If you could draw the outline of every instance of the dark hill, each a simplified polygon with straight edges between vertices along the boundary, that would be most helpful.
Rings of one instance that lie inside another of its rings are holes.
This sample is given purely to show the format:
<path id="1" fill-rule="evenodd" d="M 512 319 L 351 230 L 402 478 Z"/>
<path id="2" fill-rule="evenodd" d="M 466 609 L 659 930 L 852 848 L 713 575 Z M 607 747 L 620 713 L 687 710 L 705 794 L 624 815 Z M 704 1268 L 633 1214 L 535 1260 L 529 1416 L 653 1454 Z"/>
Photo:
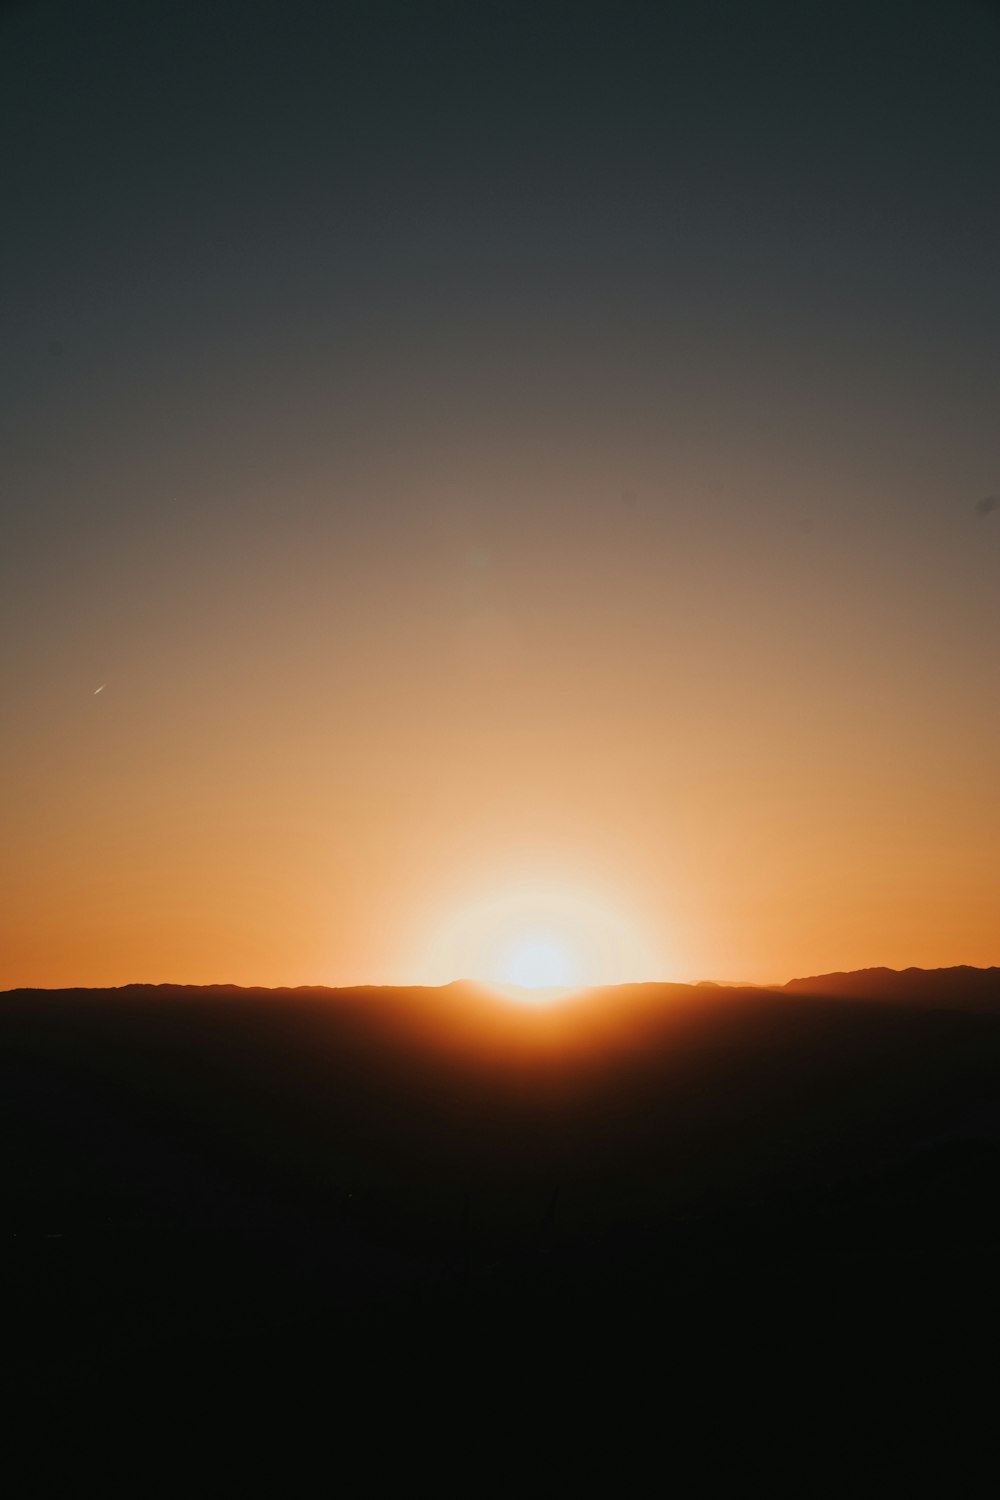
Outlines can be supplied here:
<path id="1" fill-rule="evenodd" d="M 900 971 L 882 967 L 850 972 L 843 972 L 792 980 L 783 988 L 794 994 L 895 1001 L 917 1005 L 934 1004 L 956 1009 L 991 1007 L 1000 1004 L 1000 968 L 978 969 L 967 965 L 933 970 L 925 970 L 913 967 Z"/>
<path id="2" fill-rule="evenodd" d="M 586 992 L 550 1009 L 523 1009 L 469 983 L 432 990 L 273 990 L 157 986 L 0 994 L 0 1158 L 3 1184 L 4 1368 L 8 1391 L 144 1390 L 158 1400 L 179 1386 L 238 1408 L 263 1386 L 275 1401 L 346 1401 L 435 1361 L 449 1372 L 449 1402 L 542 1379 L 576 1401 L 599 1372 L 634 1366 L 636 1348 L 671 1350 L 657 1391 L 707 1378 L 725 1349 L 731 1378 L 756 1349 L 782 1350 L 789 1367 L 829 1345 L 860 1337 L 884 1349 L 949 1338 L 970 1320 L 994 1328 L 1000 1251 L 1000 977 L 997 970 L 837 974 L 769 990 L 652 984 Z"/>

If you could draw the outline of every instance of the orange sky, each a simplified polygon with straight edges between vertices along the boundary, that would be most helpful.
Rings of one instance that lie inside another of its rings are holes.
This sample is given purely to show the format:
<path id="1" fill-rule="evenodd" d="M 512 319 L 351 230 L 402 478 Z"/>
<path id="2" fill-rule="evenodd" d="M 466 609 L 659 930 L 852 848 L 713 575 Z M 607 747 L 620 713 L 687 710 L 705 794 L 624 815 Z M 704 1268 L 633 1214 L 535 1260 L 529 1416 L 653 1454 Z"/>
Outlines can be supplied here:
<path id="1" fill-rule="evenodd" d="M 804 533 L 723 495 L 691 504 L 681 525 L 670 515 L 674 476 L 644 467 L 635 505 L 622 505 L 614 462 L 590 476 L 535 474 L 536 519 L 509 518 L 504 490 L 533 483 L 528 474 L 498 476 L 488 455 L 451 480 L 455 492 L 481 496 L 460 521 L 405 456 L 382 483 L 413 486 L 410 519 L 402 529 L 349 539 L 349 565 L 319 535 L 288 545 L 197 529 L 167 564 L 159 547 L 92 558 L 75 625 L 38 634 L 7 695 L 16 732 L 6 737 L 0 984 L 59 985 L 158 980 L 258 983 L 440 982 L 452 977 L 438 936 L 470 909 L 535 891 L 604 911 L 632 934 L 598 977 L 773 980 L 845 966 L 1000 962 L 996 908 L 1000 815 L 994 788 L 997 715 L 989 631 L 995 551 L 983 553 L 965 516 L 917 516 L 910 531 L 865 556 L 847 524 L 829 520 Z M 586 524 L 567 518 L 578 495 Z"/>
<path id="2" fill-rule="evenodd" d="M 107 0 L 116 28 L 44 24 L 45 6 L 15 7 L 0 55 L 0 108 L 8 138 L 32 143 L 10 183 L 0 265 L 12 296 L 0 354 L 0 775 L 0 986 L 232 981 L 247 984 L 438 982 L 500 966 L 510 923 L 569 945 L 579 978 L 776 981 L 842 967 L 1000 963 L 997 608 L 1000 590 L 1000 473 L 996 421 L 998 146 L 994 19 L 981 7 L 844 4 L 814 25 L 797 5 L 640 7 L 626 26 L 612 7 L 553 7 L 545 27 L 516 7 L 284 7 L 280 34 L 223 0 L 229 24 L 182 0 L 149 25 Z"/>

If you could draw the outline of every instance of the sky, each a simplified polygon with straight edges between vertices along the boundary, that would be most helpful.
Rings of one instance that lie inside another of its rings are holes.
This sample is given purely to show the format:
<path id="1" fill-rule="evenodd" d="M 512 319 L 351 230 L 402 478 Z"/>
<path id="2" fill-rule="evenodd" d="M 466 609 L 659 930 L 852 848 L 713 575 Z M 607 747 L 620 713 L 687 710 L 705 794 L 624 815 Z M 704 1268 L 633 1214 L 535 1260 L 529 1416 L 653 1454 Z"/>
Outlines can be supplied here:
<path id="1" fill-rule="evenodd" d="M 696 3 L 251 3 L 245 0 L 27 0 L 0 8 L 0 703 L 0 987 L 167 981 L 280 984 L 431 983 L 515 973 L 526 950 L 560 950 L 575 979 L 781 980 L 837 968 L 1000 963 L 1000 422 L 1000 7 L 971 0 L 700 0 Z"/>

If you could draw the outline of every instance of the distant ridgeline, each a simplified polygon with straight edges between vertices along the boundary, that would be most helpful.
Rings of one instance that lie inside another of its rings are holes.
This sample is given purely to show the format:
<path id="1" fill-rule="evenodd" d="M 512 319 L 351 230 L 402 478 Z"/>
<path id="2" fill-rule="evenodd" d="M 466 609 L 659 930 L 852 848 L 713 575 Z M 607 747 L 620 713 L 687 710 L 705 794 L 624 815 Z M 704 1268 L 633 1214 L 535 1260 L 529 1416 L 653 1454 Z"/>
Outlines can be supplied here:
<path id="1" fill-rule="evenodd" d="M 963 965 L 933 970 L 911 967 L 901 971 L 881 967 L 795 979 L 782 988 L 795 994 L 878 1000 L 894 1000 L 918 1005 L 929 1004 L 958 1008 L 992 1005 L 1000 1001 L 1000 968 L 994 966 L 983 969 Z"/>
<path id="2" fill-rule="evenodd" d="M 532 1402 L 548 1415 L 555 1397 L 572 1407 L 599 1370 L 613 1370 L 617 1387 L 637 1347 L 669 1350 L 658 1379 L 705 1391 L 690 1373 L 710 1354 L 713 1391 L 725 1348 L 758 1351 L 821 1329 L 859 1349 L 875 1328 L 918 1329 L 988 1328 L 1000 1261 L 1000 969 L 830 974 L 771 988 L 647 984 L 584 992 L 552 1005 L 525 1006 L 466 982 L 435 989 L 278 990 L 132 985 L 114 990 L 10 991 L 0 996 L 0 1178 L 3 1188 L 0 1264 L 7 1288 L 0 1389 L 104 1390 L 108 1380 L 169 1402 L 195 1382 L 207 1402 L 246 1400 L 356 1402 L 431 1351 L 460 1376 L 444 1409 L 466 1398 L 496 1411 L 540 1371 Z"/>
<path id="3" fill-rule="evenodd" d="M 794 995 L 938 1005 L 958 1009 L 988 1005 L 1000 1000 L 1000 967 L 980 968 L 960 965 L 937 969 L 876 967 L 795 978 L 782 985 L 762 985 L 701 981 L 697 983 L 647 982 L 584 988 L 565 997 L 570 1009 L 578 1012 L 599 997 L 627 1009 L 635 1005 L 645 1009 L 658 1000 L 673 1007 L 686 1002 L 708 1007 L 740 996 Z M 338 999 L 349 1005 L 351 1001 L 379 1002 L 390 1009 L 402 1002 L 406 1009 L 453 1010 L 497 1005 L 499 995 L 491 986 L 474 981 L 458 980 L 443 986 L 246 986 L 222 983 L 209 984 L 133 983 L 104 989 L 74 988 L 60 990 L 21 988 L 0 993 L 4 995 L 70 995 L 104 997 L 212 999 L 231 998 Z"/>

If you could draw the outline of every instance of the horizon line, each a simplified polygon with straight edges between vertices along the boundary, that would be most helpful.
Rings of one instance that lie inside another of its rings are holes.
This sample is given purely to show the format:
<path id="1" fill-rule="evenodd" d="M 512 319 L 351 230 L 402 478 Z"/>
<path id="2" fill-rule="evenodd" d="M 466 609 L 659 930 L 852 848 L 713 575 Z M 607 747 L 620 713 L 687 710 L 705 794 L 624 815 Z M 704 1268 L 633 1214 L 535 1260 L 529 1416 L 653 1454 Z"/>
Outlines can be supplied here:
<path id="1" fill-rule="evenodd" d="M 277 992 L 326 991 L 333 993 L 366 990 L 446 990 L 458 986 L 498 992 L 513 991 L 528 996 L 561 995 L 565 996 L 593 991 L 647 987 L 742 989 L 769 991 L 785 989 L 794 984 L 819 980 L 879 974 L 901 976 L 909 974 L 939 975 L 959 971 L 986 975 L 1000 971 L 1000 965 L 974 965 L 959 963 L 928 968 L 913 964 L 900 969 L 885 965 L 870 965 L 855 969 L 839 969 L 796 975 L 785 981 L 739 981 L 706 979 L 690 980 L 662 979 L 626 980 L 577 985 L 529 986 L 463 976 L 436 984 L 399 982 L 385 983 L 366 981 L 352 983 L 244 984 L 231 981 L 132 980 L 114 984 L 67 984 L 57 985 L 15 984 L 0 990 L 0 995 L 20 992 L 55 993 L 68 990 L 95 991 L 138 989 L 216 989 Z"/>

